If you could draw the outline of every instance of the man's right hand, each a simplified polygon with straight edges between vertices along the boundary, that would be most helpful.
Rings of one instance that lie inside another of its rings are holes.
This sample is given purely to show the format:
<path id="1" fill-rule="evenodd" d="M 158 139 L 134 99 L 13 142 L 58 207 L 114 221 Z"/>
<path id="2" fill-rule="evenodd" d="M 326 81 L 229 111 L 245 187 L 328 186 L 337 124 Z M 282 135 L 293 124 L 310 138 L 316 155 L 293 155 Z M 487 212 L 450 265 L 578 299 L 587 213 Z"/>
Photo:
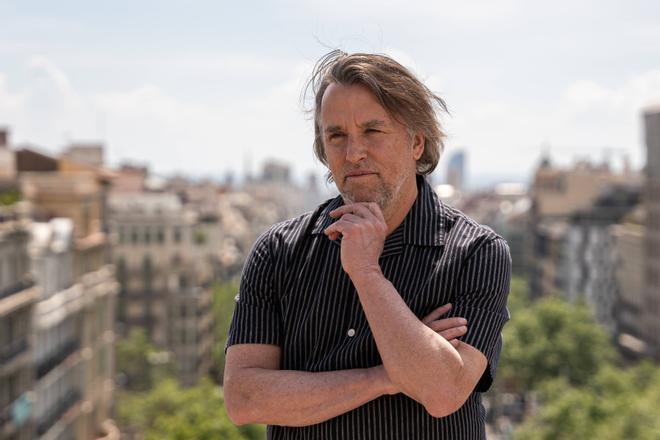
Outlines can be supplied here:
<path id="1" fill-rule="evenodd" d="M 444 318 L 438 319 L 450 311 L 453 305 L 449 303 L 439 307 L 422 319 L 423 322 L 430 328 L 450 342 L 454 348 L 458 348 L 460 342 L 457 338 L 463 336 L 467 331 L 467 319 L 460 317 Z"/>

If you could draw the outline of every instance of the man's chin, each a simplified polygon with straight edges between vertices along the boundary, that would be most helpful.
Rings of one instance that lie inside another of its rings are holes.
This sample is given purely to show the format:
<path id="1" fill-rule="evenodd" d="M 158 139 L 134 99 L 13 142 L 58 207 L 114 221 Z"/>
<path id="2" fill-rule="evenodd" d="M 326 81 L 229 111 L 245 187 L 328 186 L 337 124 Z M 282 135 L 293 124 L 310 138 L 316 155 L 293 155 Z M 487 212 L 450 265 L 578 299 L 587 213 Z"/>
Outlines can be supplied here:
<path id="1" fill-rule="evenodd" d="M 382 208 L 380 209 L 384 208 L 385 203 L 385 198 L 382 194 L 378 194 L 359 192 L 342 192 L 341 194 L 345 204 L 358 203 L 376 203 Z"/>

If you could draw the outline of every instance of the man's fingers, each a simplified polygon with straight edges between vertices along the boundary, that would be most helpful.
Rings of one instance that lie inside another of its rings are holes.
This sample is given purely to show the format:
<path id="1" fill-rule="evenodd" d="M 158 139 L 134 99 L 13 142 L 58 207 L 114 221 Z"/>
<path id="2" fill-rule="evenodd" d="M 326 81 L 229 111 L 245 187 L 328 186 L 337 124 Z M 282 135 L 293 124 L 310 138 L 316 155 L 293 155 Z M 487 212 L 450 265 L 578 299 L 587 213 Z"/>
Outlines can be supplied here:
<path id="1" fill-rule="evenodd" d="M 450 318 L 446 318 L 433 321 L 427 324 L 430 328 L 437 332 L 466 325 L 467 324 L 467 320 L 461 317 L 454 317 Z"/>
<path id="2" fill-rule="evenodd" d="M 369 202 L 371 203 L 366 203 L 365 205 L 376 217 L 377 218 L 383 222 L 385 222 L 384 216 L 380 207 L 377 203 L 373 202 Z"/>
<path id="3" fill-rule="evenodd" d="M 463 336 L 467 331 L 467 327 L 465 326 L 460 326 L 462 327 L 457 327 L 446 330 L 437 333 L 440 335 L 445 338 L 445 339 L 450 340 Z"/>
<path id="4" fill-rule="evenodd" d="M 365 219 L 369 219 L 384 222 L 384 219 L 381 214 L 375 213 L 372 207 L 370 207 L 368 203 L 351 203 L 353 204 L 344 205 L 330 212 L 329 215 L 334 218 L 338 218 L 349 213 L 356 215 Z"/>
<path id="5" fill-rule="evenodd" d="M 451 343 L 453 347 L 457 349 L 460 344 L 461 341 L 457 339 L 453 339 L 451 340 L 447 341 Z"/>
<path id="6" fill-rule="evenodd" d="M 451 303 L 448 303 L 437 308 L 425 317 L 423 318 L 422 322 L 426 323 L 427 324 L 435 320 L 446 313 L 451 309 L 452 305 Z"/>

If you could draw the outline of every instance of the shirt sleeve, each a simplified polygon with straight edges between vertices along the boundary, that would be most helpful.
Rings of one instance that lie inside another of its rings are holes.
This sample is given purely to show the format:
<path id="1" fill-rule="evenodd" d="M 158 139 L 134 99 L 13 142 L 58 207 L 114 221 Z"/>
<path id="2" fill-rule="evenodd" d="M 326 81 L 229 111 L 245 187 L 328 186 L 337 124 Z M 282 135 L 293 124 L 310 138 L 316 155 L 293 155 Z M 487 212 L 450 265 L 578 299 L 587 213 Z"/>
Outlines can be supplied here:
<path id="1" fill-rule="evenodd" d="M 497 365 L 502 345 L 501 330 L 510 317 L 506 304 L 509 291 L 511 274 L 511 259 L 508 245 L 500 236 L 482 243 L 473 254 L 467 259 L 461 272 L 460 285 L 451 310 L 447 316 L 457 316 L 467 318 L 467 332 L 460 340 L 474 347 L 484 354 L 488 362 L 487 367 L 475 388 L 476 392 L 484 392 L 489 389 L 495 377 Z"/>
<path id="2" fill-rule="evenodd" d="M 258 238 L 247 259 L 243 269 L 240 283 L 239 292 L 235 299 L 236 303 L 225 346 L 225 353 L 229 346 L 237 344 L 262 344 L 281 345 L 282 323 L 280 305 L 277 292 L 274 286 L 274 261 L 270 245 L 270 236 L 268 231 Z"/>

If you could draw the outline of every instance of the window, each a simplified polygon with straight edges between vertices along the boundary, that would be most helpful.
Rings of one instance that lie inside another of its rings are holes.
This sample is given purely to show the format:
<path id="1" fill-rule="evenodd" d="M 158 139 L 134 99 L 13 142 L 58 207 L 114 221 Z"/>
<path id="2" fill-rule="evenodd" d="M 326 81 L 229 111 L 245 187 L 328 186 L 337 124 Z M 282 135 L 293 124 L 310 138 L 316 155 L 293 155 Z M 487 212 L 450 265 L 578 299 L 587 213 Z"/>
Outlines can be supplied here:
<path id="1" fill-rule="evenodd" d="M 157 231 L 156 239 L 159 244 L 163 244 L 165 240 L 165 236 L 164 229 L 162 226 L 158 226 Z"/>
<path id="2" fill-rule="evenodd" d="M 145 244 L 149 244 L 151 241 L 151 234 L 149 226 L 145 226 L 144 229 L 144 242 Z"/>
<path id="3" fill-rule="evenodd" d="M 182 240 L 182 234 L 181 227 L 179 226 L 175 226 L 173 230 L 173 234 L 175 243 L 180 243 Z"/>

